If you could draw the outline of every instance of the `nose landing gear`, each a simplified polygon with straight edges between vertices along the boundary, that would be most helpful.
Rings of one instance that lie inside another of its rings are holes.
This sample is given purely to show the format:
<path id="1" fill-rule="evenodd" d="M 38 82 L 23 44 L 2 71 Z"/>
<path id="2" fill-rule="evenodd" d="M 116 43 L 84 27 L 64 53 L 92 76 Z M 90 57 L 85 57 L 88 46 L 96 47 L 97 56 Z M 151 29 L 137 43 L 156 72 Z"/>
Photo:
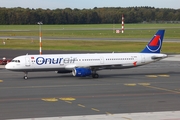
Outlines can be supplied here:
<path id="1" fill-rule="evenodd" d="M 25 74 L 23 78 L 26 80 L 29 78 L 27 76 L 28 72 L 24 72 Z"/>

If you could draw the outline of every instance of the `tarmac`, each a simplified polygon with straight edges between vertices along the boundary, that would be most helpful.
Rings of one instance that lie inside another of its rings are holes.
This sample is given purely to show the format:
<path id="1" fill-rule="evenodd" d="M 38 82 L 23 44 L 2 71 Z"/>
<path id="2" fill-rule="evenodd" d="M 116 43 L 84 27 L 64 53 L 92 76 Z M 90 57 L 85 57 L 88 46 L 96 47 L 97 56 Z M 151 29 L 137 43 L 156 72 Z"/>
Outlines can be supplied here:
<path id="1" fill-rule="evenodd" d="M 131 69 L 117 70 L 105 70 L 99 71 L 100 78 L 96 79 L 89 77 L 80 78 L 78 77 L 73 77 L 72 74 L 57 74 L 54 72 L 33 72 L 28 74 L 29 80 L 24 80 L 23 78 L 24 74 L 20 72 L 14 72 L 4 69 L 4 66 L 0 66 L 0 113 L 0 119 L 37 120 L 97 120 L 102 119 L 109 120 L 180 120 L 180 104 L 179 100 L 180 94 L 180 83 L 179 79 L 180 71 L 180 55 L 169 55 L 169 57 L 161 61 L 147 65 Z M 17 51 L 4 51 L 2 56 L 6 55 L 10 58 L 14 57 L 25 52 L 27 52 L 26 51 Z M 30 53 L 37 52 L 35 51 L 30 51 Z M 12 54 L 6 54 L 10 52 Z"/>

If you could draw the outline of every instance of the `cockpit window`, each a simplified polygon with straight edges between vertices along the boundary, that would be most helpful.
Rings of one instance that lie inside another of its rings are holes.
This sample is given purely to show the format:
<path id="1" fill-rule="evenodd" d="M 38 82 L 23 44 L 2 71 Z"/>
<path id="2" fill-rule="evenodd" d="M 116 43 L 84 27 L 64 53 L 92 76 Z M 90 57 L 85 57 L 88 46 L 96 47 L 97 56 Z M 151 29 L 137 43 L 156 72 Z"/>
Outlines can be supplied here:
<path id="1" fill-rule="evenodd" d="M 10 61 L 13 62 L 20 63 L 20 60 L 14 60 Z"/>

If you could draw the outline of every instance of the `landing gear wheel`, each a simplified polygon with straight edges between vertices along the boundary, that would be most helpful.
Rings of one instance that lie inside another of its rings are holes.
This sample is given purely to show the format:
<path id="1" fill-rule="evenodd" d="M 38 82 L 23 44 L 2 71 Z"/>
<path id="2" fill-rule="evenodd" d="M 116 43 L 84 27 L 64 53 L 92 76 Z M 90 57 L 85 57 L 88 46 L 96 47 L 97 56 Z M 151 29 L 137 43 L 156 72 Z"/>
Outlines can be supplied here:
<path id="1" fill-rule="evenodd" d="M 96 73 L 91 75 L 93 76 L 91 77 L 95 78 L 99 78 L 99 75 Z"/>
<path id="2" fill-rule="evenodd" d="M 24 78 L 26 81 L 28 79 L 27 74 L 29 73 L 27 72 L 23 72 L 25 73 Z"/>
<path id="3" fill-rule="evenodd" d="M 26 76 L 24 76 L 24 79 L 27 80 L 29 78 Z"/>

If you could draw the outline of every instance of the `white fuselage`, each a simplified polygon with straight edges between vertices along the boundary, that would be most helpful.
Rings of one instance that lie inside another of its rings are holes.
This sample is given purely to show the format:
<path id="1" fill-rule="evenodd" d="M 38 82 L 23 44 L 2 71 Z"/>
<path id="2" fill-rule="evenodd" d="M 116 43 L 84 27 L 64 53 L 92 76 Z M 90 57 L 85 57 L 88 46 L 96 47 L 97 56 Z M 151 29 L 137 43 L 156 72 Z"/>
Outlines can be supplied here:
<path id="1" fill-rule="evenodd" d="M 67 70 L 71 70 L 78 67 L 79 68 L 95 68 L 96 70 L 107 69 L 116 69 L 129 68 L 139 66 L 153 62 L 157 61 L 166 57 L 167 57 L 167 55 L 158 53 L 159 54 L 153 53 L 96 53 L 92 54 L 54 54 L 34 55 L 25 55 L 14 58 L 11 62 L 6 65 L 6 69 L 14 71 L 32 72 L 35 71 L 52 71 Z"/>
<path id="2" fill-rule="evenodd" d="M 78 54 L 62 54 L 32 55 L 28 55 L 20 56 L 15 58 L 9 63 L 5 66 L 6 69 L 14 71 L 21 71 L 25 73 L 24 79 L 28 79 L 27 74 L 28 72 L 39 71 L 55 71 L 58 73 L 65 73 L 72 72 L 72 75 L 78 77 L 84 77 L 92 75 L 93 78 L 98 78 L 99 76 L 96 72 L 96 71 L 106 69 L 121 69 L 135 67 L 143 65 L 160 60 L 167 57 L 166 53 L 165 55 L 160 53 L 164 35 L 165 30 L 158 30 L 146 46 L 141 52 L 142 53 L 110 53 Z"/>

